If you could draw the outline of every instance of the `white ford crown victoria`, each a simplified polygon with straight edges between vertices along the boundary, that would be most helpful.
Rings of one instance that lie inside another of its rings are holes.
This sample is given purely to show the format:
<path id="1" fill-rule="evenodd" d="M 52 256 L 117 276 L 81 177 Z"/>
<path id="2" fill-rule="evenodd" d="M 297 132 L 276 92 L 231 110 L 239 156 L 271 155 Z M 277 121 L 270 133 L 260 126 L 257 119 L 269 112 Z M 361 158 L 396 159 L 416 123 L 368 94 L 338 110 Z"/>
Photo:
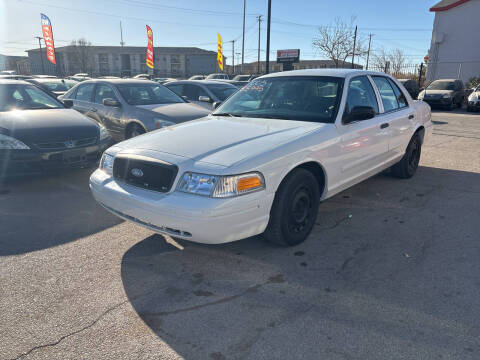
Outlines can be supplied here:
<path id="1" fill-rule="evenodd" d="M 305 240 L 313 228 L 317 216 L 319 202 L 389 167 L 396 176 L 407 179 L 413 176 L 418 166 L 422 145 L 432 129 L 430 108 L 425 102 L 412 100 L 407 91 L 394 78 L 381 73 L 341 69 L 335 70 L 306 70 L 278 73 L 257 78 L 228 99 L 208 117 L 163 129 L 122 142 L 108 149 L 104 154 L 99 167 L 90 177 L 90 186 L 95 199 L 112 213 L 162 234 L 197 242 L 215 244 L 229 242 L 263 233 L 267 240 L 287 245 L 295 245 Z"/>

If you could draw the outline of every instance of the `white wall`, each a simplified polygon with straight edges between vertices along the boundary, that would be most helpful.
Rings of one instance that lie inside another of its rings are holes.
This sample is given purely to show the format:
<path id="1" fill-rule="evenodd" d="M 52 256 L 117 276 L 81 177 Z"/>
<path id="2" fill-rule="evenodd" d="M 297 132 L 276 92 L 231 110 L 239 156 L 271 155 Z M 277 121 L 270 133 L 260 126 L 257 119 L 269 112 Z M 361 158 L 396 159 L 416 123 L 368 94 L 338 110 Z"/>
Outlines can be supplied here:
<path id="1" fill-rule="evenodd" d="M 474 76 L 480 76 L 480 0 L 471 0 L 468 2 L 446 11 L 436 12 L 435 17 L 428 65 L 427 80 L 433 80 L 443 78 L 459 78 L 465 82 L 470 78 Z"/>

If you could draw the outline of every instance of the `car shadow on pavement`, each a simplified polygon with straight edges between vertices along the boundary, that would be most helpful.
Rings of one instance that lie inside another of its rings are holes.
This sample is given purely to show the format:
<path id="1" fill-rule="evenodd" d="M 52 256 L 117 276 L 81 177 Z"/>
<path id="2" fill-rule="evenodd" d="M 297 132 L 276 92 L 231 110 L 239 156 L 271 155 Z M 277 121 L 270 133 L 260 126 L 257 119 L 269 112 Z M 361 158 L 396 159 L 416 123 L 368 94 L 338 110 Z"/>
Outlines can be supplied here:
<path id="1" fill-rule="evenodd" d="M 478 292 L 480 288 L 478 255 L 480 251 L 480 174 L 425 167 L 421 167 L 412 180 L 399 180 L 383 174 L 368 180 L 326 201 L 321 205 L 316 228 L 305 243 L 293 248 L 283 248 L 265 243 L 259 236 L 229 244 L 211 246 L 182 242 L 183 251 L 167 244 L 161 235 L 153 235 L 136 244 L 125 253 L 122 262 L 122 279 L 125 291 L 136 313 L 150 329 L 184 359 L 219 359 L 246 358 L 291 359 L 295 358 L 330 359 L 454 358 L 477 359 L 480 353 L 480 321 Z"/>
<path id="2" fill-rule="evenodd" d="M 44 175 L 12 180 L 0 186 L 0 256 L 16 255 L 60 245 L 98 232 L 122 222 L 120 219 L 110 214 L 96 203 L 91 194 L 88 183 L 89 177 L 93 170 L 94 169 L 78 169 Z"/>

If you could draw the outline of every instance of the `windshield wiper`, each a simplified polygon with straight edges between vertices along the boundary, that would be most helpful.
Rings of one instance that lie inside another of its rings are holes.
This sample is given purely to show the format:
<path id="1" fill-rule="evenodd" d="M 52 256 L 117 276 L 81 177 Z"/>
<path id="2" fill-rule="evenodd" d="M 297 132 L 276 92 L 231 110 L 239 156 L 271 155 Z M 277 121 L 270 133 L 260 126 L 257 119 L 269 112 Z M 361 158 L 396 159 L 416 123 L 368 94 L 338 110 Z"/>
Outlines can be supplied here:
<path id="1" fill-rule="evenodd" d="M 213 116 L 223 116 L 238 117 L 242 117 L 242 115 L 230 113 L 212 113 Z"/>

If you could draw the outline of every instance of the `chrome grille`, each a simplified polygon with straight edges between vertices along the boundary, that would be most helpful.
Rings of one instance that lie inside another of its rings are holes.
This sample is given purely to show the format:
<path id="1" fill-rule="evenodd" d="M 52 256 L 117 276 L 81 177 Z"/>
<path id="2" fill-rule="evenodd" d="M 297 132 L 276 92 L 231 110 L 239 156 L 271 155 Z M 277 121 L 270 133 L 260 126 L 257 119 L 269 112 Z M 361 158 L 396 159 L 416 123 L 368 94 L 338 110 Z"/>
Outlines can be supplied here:
<path id="1" fill-rule="evenodd" d="M 76 148 L 89 146 L 97 144 L 97 137 L 88 138 L 73 140 L 69 140 L 57 142 L 37 143 L 34 145 L 38 148 L 42 150 L 59 150 L 72 149 Z"/>

